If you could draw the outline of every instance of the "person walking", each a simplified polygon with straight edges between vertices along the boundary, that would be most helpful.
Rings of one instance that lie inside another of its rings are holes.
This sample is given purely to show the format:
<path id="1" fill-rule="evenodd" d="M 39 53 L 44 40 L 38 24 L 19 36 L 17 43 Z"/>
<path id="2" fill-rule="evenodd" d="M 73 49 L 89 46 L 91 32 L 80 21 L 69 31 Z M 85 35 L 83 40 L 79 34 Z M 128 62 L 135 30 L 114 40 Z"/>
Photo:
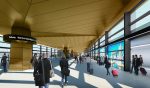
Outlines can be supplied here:
<path id="1" fill-rule="evenodd" d="M 105 75 L 110 75 L 109 69 L 111 65 L 109 61 L 108 60 L 107 56 L 105 56 L 105 62 L 104 60 L 106 71 L 107 69 L 107 74 Z"/>
<path id="2" fill-rule="evenodd" d="M 143 59 L 142 55 L 139 55 L 140 62 L 140 66 L 144 65 L 143 64 Z"/>
<path id="3" fill-rule="evenodd" d="M 65 86 L 67 83 L 67 74 L 66 76 L 65 71 L 69 68 L 68 61 L 65 57 L 62 57 L 60 61 L 61 74 L 62 78 L 61 80 L 62 84 L 63 87 L 64 83 L 64 79 L 65 81 Z"/>
<path id="4" fill-rule="evenodd" d="M 82 57 L 80 55 L 79 57 L 80 65 L 83 61 L 82 60 Z"/>
<path id="5" fill-rule="evenodd" d="M 140 60 L 136 54 L 135 57 L 135 74 L 138 75 L 138 73 L 139 69 L 138 69 L 140 65 Z"/>
<path id="6" fill-rule="evenodd" d="M 133 72 L 133 68 L 135 72 L 136 68 L 135 70 L 136 60 L 135 55 L 132 55 L 132 62 L 131 73 Z"/>
<path id="7" fill-rule="evenodd" d="M 7 58 L 6 53 L 4 53 L 1 60 L 1 64 L 3 67 L 3 71 L 6 72 L 7 72 L 7 60 L 8 56 Z"/>
<path id="8" fill-rule="evenodd" d="M 49 87 L 50 77 L 50 70 L 52 69 L 51 66 L 50 61 L 49 61 L 47 56 L 46 58 L 46 54 L 43 54 L 43 55 L 39 57 L 39 61 L 37 66 L 35 67 L 34 71 L 33 75 L 34 73 L 34 77 L 35 77 L 37 72 L 40 74 L 41 82 L 37 82 L 36 84 L 36 78 L 35 81 L 36 86 L 39 86 L 39 88 L 48 88 Z"/>
<path id="9" fill-rule="evenodd" d="M 36 66 L 38 63 L 37 57 L 37 53 L 34 53 L 34 55 L 31 60 L 30 63 L 31 61 L 32 67 L 36 67 Z"/>

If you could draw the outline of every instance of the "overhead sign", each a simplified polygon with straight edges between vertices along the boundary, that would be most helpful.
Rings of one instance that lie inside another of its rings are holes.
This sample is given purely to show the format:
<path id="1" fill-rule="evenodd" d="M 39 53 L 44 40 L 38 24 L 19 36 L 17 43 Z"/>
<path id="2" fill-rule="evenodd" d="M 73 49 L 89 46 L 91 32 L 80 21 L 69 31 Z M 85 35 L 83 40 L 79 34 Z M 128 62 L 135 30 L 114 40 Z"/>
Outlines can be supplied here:
<path id="1" fill-rule="evenodd" d="M 36 39 L 32 37 L 27 36 L 17 35 L 8 34 L 3 36 L 3 40 L 6 42 L 11 42 L 20 40 L 18 41 L 26 41 L 30 43 L 36 43 Z"/>

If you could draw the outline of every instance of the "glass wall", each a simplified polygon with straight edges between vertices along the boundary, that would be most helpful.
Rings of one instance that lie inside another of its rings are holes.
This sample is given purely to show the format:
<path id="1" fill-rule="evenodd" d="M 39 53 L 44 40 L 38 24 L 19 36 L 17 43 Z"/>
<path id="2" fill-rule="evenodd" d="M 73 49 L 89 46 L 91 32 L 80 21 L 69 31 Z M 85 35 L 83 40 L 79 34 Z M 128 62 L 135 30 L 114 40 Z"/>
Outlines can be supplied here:
<path id="1" fill-rule="evenodd" d="M 141 5 L 134 11 L 131 13 L 131 22 L 135 21 L 137 19 L 146 13 L 150 12 L 150 0 L 145 0 L 145 2 Z M 132 33 L 138 31 L 147 27 L 150 26 L 150 14 L 145 17 L 141 19 L 135 23 L 131 25 L 131 29 Z"/>
<path id="2" fill-rule="evenodd" d="M 100 45 L 98 46 L 102 46 L 105 45 L 105 35 L 103 35 L 100 40 L 99 39 Z"/>
<path id="3" fill-rule="evenodd" d="M 41 53 L 45 53 L 49 56 L 47 57 L 57 57 L 58 55 L 58 49 L 57 48 L 53 48 L 48 46 L 42 45 L 36 44 L 38 45 L 33 45 L 33 54 L 36 53 L 37 53 L 38 57 L 40 54 L 40 50 L 41 52 Z M 41 46 L 41 51 L 40 49 Z"/>
<path id="4" fill-rule="evenodd" d="M 150 35 L 150 34 L 146 35 L 143 35 L 143 33 L 141 33 L 142 35 L 141 40 L 139 37 L 132 35 L 133 33 L 148 27 L 150 27 L 150 0 L 146 0 L 138 7 L 134 11 L 132 10 L 130 17 L 131 18 L 130 27 L 131 34 L 129 34 L 130 36 L 128 37 L 133 38 L 134 36 L 134 41 L 132 38 L 131 43 L 131 54 L 140 54 L 140 52 L 143 56 L 145 61 L 144 62 L 144 66 L 146 67 L 150 67 L 149 64 L 150 62 L 148 60 L 148 55 L 150 48 L 150 39 L 146 36 Z M 101 43 L 97 46 L 97 42 L 95 43 L 96 47 L 96 48 L 98 47 L 98 49 L 100 57 L 104 57 L 107 54 L 111 62 L 113 67 L 121 69 L 124 69 L 124 49 L 125 45 L 124 44 L 124 40 L 127 38 L 124 35 L 124 19 L 122 19 L 109 30 L 111 31 L 108 31 L 108 44 L 110 45 L 105 45 L 105 36 L 107 35 L 103 35 L 99 40 L 99 43 Z M 108 52 L 105 52 L 106 47 L 108 47 Z M 97 48 L 96 50 L 95 51 L 97 54 Z M 119 39 L 123 39 L 121 40 L 119 42 Z M 92 53 L 94 52 L 92 51 L 91 51 Z M 124 37 L 125 39 L 122 38 Z M 147 43 L 142 43 L 145 42 Z M 141 43 L 143 44 L 138 44 Z M 93 46 L 92 49 L 93 51 Z"/>
<path id="5" fill-rule="evenodd" d="M 123 69 L 124 65 L 124 42 L 122 41 L 120 42 L 119 42 L 112 44 L 108 46 L 108 57 L 111 62 L 113 67 L 121 69 Z"/>
<path id="6" fill-rule="evenodd" d="M 123 37 L 124 37 L 124 29 L 123 31 L 124 25 L 124 19 L 122 20 L 111 29 L 108 33 L 108 42 L 111 42 Z"/>
<path id="7" fill-rule="evenodd" d="M 150 54 L 149 56 L 150 52 L 150 34 L 148 34 L 141 37 L 139 37 L 137 38 L 132 40 L 131 43 L 131 59 L 133 54 L 134 56 L 135 54 L 138 55 L 139 58 L 139 55 L 142 55 L 143 59 L 143 66 L 147 68 L 150 68 Z"/>
<path id="8" fill-rule="evenodd" d="M 10 60 L 10 44 L 3 41 L 3 37 L 4 36 L 0 35 L 0 62 L 4 53 L 6 53 L 6 55 L 8 58 L 8 64 Z M 0 63 L 0 71 L 2 69 L 1 65 L 1 61 Z"/>
<path id="9" fill-rule="evenodd" d="M 150 0 L 145 0 L 145 2 L 138 7 L 137 8 L 137 9 L 132 12 L 131 15 L 131 22 L 132 22 L 137 21 L 133 24 L 131 26 L 131 32 L 133 32 L 131 33 L 136 32 L 145 28 L 150 27 Z M 139 55 L 142 55 L 143 59 L 143 67 L 146 68 L 150 68 L 149 51 L 150 53 L 150 34 L 148 33 L 149 34 L 144 34 L 131 40 L 131 59 L 133 54 L 134 56 L 135 54 L 138 55 L 139 58 Z M 139 19 L 140 20 L 135 21 L 137 20 L 135 19 Z"/>
<path id="10" fill-rule="evenodd" d="M 33 53 L 33 56 L 36 52 L 38 57 L 39 57 L 40 53 L 40 45 L 33 45 L 32 55 Z"/>
<path id="11" fill-rule="evenodd" d="M 105 47 L 103 47 L 99 49 L 100 55 L 100 59 L 102 63 L 104 63 L 105 51 Z"/>
<path id="12" fill-rule="evenodd" d="M 150 0 L 145 0 L 145 2 L 138 7 L 135 11 L 131 13 L 131 22 L 135 21 L 135 20 L 150 10 Z"/>

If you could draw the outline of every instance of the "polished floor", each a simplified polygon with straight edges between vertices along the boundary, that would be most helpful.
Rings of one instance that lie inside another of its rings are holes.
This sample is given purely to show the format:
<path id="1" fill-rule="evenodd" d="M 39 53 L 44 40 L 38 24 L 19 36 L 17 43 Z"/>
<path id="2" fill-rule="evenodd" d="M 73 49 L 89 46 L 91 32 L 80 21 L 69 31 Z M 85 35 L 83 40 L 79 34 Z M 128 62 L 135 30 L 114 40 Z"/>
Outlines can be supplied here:
<path id="1" fill-rule="evenodd" d="M 119 70 L 119 75 L 118 77 L 114 77 L 111 75 L 107 76 L 106 73 L 104 66 L 100 66 L 93 60 L 91 60 L 92 67 L 94 68 L 94 74 L 92 75 L 91 76 L 88 72 L 87 74 L 86 63 L 91 61 L 89 59 L 88 57 L 87 60 L 82 63 L 81 64 L 74 61 L 74 59 L 69 60 L 70 68 L 71 72 L 69 77 L 68 78 L 68 85 L 65 85 L 64 88 L 150 88 L 150 74 L 149 72 L 147 76 L 144 76 L 140 74 L 137 76 L 133 74 Z M 32 69 L 28 69 L 30 70 L 27 70 L 19 72 L 13 72 L 13 71 L 6 73 L 1 74 L 0 77 L 0 88 L 39 88 L 34 85 L 33 74 L 32 75 L 33 70 Z M 60 79 L 61 81 L 60 69 L 59 64 L 59 60 L 52 60 L 54 68 L 55 73 L 55 77 L 54 77 L 51 79 L 50 80 L 49 88 L 59 88 L 63 87 L 61 85 Z M 112 70 L 113 68 L 109 69 Z"/>

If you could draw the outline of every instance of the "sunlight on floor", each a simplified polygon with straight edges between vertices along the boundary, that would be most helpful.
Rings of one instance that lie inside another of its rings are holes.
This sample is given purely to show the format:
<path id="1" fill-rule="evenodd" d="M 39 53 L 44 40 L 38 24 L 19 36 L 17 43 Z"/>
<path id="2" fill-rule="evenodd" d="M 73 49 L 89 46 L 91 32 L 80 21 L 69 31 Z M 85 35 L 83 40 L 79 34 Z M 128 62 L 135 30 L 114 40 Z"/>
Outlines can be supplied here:
<path id="1" fill-rule="evenodd" d="M 60 71 L 61 71 L 60 66 L 56 66 L 56 67 L 53 68 L 57 70 Z"/>
<path id="2" fill-rule="evenodd" d="M 12 83 L 14 84 L 8 83 L 0 83 L 0 88 L 39 88 L 37 87 L 33 84 L 24 84 Z"/>
<path id="3" fill-rule="evenodd" d="M 27 69 L 29 70 L 25 70 L 22 72 L 33 72 L 35 70 L 31 69 Z"/>
<path id="4" fill-rule="evenodd" d="M 61 77 L 59 75 L 55 74 L 55 76 L 51 78 L 50 79 L 51 82 L 55 81 L 53 80 L 61 81 Z"/>
<path id="5" fill-rule="evenodd" d="M 33 79 L 33 74 L 31 73 L 32 74 L 28 73 L 30 74 L 26 73 L 3 73 L 5 74 L 1 74 L 0 77 L 1 80 L 22 80 L 29 81 L 33 81 L 34 77 Z"/>
<path id="6" fill-rule="evenodd" d="M 120 86 L 122 87 L 120 88 L 134 88 L 120 83 L 116 83 Z"/>
<path id="7" fill-rule="evenodd" d="M 75 77 L 73 78 L 79 79 L 79 71 L 71 69 L 70 70 L 70 76 Z"/>
<path id="8" fill-rule="evenodd" d="M 84 73 L 85 82 L 90 84 L 98 88 L 113 88 L 110 83 L 106 80 L 102 78 L 91 75 L 90 75 L 86 73 Z"/>
<path id="9" fill-rule="evenodd" d="M 77 64 L 73 63 L 70 67 L 74 69 L 75 69 Z"/>

